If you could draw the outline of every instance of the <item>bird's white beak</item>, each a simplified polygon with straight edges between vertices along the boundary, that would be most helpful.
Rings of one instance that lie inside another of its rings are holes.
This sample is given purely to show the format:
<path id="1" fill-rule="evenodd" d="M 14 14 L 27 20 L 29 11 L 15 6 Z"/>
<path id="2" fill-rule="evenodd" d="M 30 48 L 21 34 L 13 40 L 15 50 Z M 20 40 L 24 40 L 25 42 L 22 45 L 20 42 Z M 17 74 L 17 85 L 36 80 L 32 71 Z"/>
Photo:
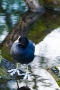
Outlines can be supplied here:
<path id="1" fill-rule="evenodd" d="M 19 38 L 22 36 L 19 36 L 18 39 L 19 42 Z"/>

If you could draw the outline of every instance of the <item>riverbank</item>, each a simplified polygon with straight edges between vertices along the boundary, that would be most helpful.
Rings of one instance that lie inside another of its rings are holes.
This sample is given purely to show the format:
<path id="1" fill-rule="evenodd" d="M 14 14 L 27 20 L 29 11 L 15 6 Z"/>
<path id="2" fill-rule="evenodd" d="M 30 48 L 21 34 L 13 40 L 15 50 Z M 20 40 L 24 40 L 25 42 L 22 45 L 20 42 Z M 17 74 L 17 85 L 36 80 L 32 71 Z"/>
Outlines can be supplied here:
<path id="1" fill-rule="evenodd" d="M 52 72 L 51 68 L 47 68 L 49 69 L 46 69 L 51 75 L 55 80 L 57 83 L 59 87 L 60 85 L 60 80 L 56 74 L 53 73 L 55 72 Z"/>

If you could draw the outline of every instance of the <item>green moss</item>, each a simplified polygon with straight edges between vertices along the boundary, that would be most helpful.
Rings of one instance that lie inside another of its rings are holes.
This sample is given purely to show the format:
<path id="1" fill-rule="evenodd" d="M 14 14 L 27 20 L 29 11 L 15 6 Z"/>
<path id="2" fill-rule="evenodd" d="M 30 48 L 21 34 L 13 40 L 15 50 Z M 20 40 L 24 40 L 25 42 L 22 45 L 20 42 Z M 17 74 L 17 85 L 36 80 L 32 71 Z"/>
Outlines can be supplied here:
<path id="1" fill-rule="evenodd" d="M 57 78 L 59 77 L 55 74 L 53 74 L 54 78 L 59 86 L 60 86 L 60 78 Z"/>
<path id="2" fill-rule="evenodd" d="M 12 58 L 12 56 L 10 54 L 10 50 L 5 46 L 4 46 L 1 48 L 2 52 L 2 57 L 13 63 L 17 62 Z"/>
<path id="3" fill-rule="evenodd" d="M 60 8 L 60 0 L 54 0 L 56 1 L 52 0 L 46 0 L 48 1 L 44 0 L 40 0 L 41 3 L 45 6 L 46 6 L 54 8 Z"/>
<path id="4" fill-rule="evenodd" d="M 8 74 L 6 69 L 1 66 L 0 67 L 0 79 L 2 77 L 3 79 L 3 77 L 7 78 L 11 75 Z"/>
<path id="5" fill-rule="evenodd" d="M 60 80 L 57 75 L 58 74 L 53 74 L 55 73 L 51 71 L 51 68 L 46 68 L 46 69 L 51 75 L 55 80 L 60 87 Z M 56 68 L 56 67 L 55 66 L 55 68 Z"/>
<path id="6" fill-rule="evenodd" d="M 36 23 L 34 23 L 34 25 L 30 27 L 30 30 L 27 36 L 28 38 L 32 40 L 36 43 L 37 43 L 43 40 L 44 37 L 50 32 L 54 29 L 58 28 L 60 25 L 60 15 L 59 14 L 55 15 L 55 13 L 51 12 L 47 12 L 43 15 L 42 15 Z"/>
<path id="7" fill-rule="evenodd" d="M 43 4 L 44 4 L 44 0 L 38 0 Z"/>
<path id="8" fill-rule="evenodd" d="M 60 87 L 60 80 L 57 81 L 57 82 Z"/>
<path id="9" fill-rule="evenodd" d="M 0 84 L 2 83 L 6 83 L 9 79 L 10 80 L 14 78 L 10 76 L 10 75 L 4 67 L 0 66 Z"/>

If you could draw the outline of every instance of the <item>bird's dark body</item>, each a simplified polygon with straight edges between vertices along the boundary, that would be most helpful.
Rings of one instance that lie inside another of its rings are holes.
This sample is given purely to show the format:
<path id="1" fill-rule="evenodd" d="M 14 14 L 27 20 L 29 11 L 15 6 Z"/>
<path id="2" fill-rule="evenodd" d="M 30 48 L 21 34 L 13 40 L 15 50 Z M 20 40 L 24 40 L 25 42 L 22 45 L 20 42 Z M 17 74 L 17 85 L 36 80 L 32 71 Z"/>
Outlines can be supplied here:
<path id="1" fill-rule="evenodd" d="M 22 47 L 21 48 L 19 43 L 18 40 L 16 40 L 13 44 L 11 48 L 11 51 L 10 52 L 14 59 L 18 61 L 19 63 L 23 64 L 27 64 L 31 62 L 32 60 L 33 62 L 34 56 L 35 46 L 33 42 L 30 40 L 28 40 L 28 45 L 24 50 Z"/>

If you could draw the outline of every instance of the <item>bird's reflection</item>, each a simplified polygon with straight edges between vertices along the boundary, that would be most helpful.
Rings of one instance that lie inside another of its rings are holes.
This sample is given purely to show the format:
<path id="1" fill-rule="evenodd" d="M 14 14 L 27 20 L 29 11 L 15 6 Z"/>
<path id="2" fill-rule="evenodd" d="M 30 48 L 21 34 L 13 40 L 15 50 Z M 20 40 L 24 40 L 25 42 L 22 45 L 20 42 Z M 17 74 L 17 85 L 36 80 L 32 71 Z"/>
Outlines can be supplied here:
<path id="1" fill-rule="evenodd" d="M 23 86 L 17 89 L 18 90 L 31 90 L 29 87 Z"/>

